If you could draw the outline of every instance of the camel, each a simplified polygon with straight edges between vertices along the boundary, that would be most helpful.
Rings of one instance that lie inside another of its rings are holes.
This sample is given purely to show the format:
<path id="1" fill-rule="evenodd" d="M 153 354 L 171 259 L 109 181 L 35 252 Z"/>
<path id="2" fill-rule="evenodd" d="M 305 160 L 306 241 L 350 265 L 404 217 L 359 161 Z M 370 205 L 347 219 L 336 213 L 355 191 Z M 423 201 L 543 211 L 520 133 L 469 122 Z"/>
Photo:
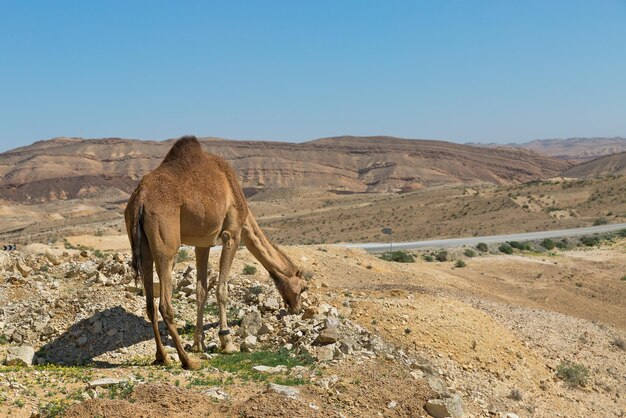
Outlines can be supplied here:
<path id="1" fill-rule="evenodd" d="M 158 330 L 158 318 L 154 302 L 153 277 L 153 263 L 156 268 L 160 284 L 159 311 L 173 340 L 182 366 L 187 369 L 197 369 L 200 363 L 185 352 L 175 326 L 172 304 L 172 271 L 181 243 L 195 247 L 197 274 L 197 318 L 192 351 L 204 350 L 203 312 L 208 292 L 215 283 L 207 283 L 209 251 L 220 238 L 222 246 L 216 294 L 219 312 L 219 337 L 222 353 L 232 353 L 239 350 L 233 342 L 227 323 L 227 282 L 233 259 L 241 241 L 270 274 L 290 313 L 299 313 L 302 309 L 300 297 L 305 288 L 301 270 L 277 247 L 270 242 L 258 225 L 249 209 L 235 172 L 225 160 L 202 150 L 200 142 L 194 136 L 186 136 L 176 141 L 160 165 L 152 172 L 144 176 L 130 198 L 125 211 L 125 222 L 132 249 L 132 264 L 136 279 L 142 278 L 146 299 L 147 314 L 152 324 L 156 345 L 156 364 L 169 364 Z"/>

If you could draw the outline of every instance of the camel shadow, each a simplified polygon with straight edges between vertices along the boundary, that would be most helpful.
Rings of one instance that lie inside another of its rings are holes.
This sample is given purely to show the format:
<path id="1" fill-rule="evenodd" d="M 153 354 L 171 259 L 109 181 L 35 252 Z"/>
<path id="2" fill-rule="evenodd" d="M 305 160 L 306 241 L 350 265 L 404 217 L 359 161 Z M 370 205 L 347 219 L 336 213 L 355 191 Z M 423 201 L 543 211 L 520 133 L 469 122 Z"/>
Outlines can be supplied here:
<path id="1" fill-rule="evenodd" d="M 44 358 L 48 364 L 67 365 L 80 365 L 91 364 L 101 367 L 115 367 L 116 365 L 107 361 L 94 359 L 102 354 L 111 352 L 112 358 L 122 355 L 117 350 L 148 340 L 152 340 L 154 336 L 150 322 L 145 319 L 127 311 L 122 306 L 116 306 L 99 312 L 88 318 L 81 320 L 73 325 L 58 337 L 42 346 L 36 355 Z M 160 321 L 159 326 L 160 330 L 165 330 L 164 324 Z"/>

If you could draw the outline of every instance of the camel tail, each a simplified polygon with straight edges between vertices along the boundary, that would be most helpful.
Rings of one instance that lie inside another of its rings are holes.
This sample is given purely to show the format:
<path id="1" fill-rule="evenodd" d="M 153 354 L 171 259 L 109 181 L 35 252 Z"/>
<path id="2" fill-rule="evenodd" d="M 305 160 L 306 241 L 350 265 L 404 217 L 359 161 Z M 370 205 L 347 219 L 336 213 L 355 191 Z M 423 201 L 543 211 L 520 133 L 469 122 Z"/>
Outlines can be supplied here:
<path id="1" fill-rule="evenodd" d="M 135 288 L 137 285 L 137 281 L 140 276 L 141 278 L 143 274 L 142 270 L 141 243 L 142 234 L 144 236 L 143 227 L 143 214 L 144 208 L 142 203 L 140 203 L 137 208 L 136 212 L 132 218 L 131 233 L 130 235 L 132 251 L 132 267 L 135 273 Z"/>

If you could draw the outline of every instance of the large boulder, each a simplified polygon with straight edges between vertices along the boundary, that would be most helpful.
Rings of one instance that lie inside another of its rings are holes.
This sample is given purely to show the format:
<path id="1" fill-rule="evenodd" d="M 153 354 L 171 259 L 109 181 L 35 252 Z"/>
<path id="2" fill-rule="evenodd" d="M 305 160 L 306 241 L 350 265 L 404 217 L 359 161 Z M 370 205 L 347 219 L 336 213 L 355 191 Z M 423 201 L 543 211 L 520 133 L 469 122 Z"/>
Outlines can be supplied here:
<path id="1" fill-rule="evenodd" d="M 9 366 L 32 366 L 35 353 L 34 347 L 28 346 L 20 346 L 18 347 L 12 347 L 8 349 L 7 358 L 6 356 L 5 364 Z"/>
<path id="2" fill-rule="evenodd" d="M 459 395 L 455 395 L 454 397 L 449 398 L 429 400 L 425 406 L 426 411 L 434 418 L 444 418 L 448 417 L 455 418 L 461 418 L 465 417 L 463 402 Z"/>

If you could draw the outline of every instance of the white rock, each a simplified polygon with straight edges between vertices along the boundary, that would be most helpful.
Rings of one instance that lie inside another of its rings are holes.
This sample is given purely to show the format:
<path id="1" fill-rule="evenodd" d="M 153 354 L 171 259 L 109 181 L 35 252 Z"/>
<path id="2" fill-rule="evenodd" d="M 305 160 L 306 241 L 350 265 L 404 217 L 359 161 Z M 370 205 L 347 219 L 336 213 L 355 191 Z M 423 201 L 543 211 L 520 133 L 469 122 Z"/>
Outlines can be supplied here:
<path id="1" fill-rule="evenodd" d="M 387 406 L 388 409 L 395 409 L 397 405 L 397 402 L 393 400 L 389 402 Z"/>
<path id="2" fill-rule="evenodd" d="M 456 418 L 461 418 L 465 416 L 462 399 L 458 394 L 455 397 L 449 398 L 430 400 L 426 403 L 425 408 L 428 413 L 435 418 L 443 418 L 447 417 Z"/>
<path id="3" fill-rule="evenodd" d="M 275 384 L 276 383 L 269 383 L 268 386 L 267 391 L 277 393 L 291 398 L 295 398 L 299 394 L 299 390 L 293 387 Z"/>
<path id="4" fill-rule="evenodd" d="M 211 387 L 201 393 L 205 395 L 218 400 L 225 400 L 229 399 L 229 395 L 219 387 L 215 386 Z"/>
<path id="5" fill-rule="evenodd" d="M 286 366 L 282 365 L 280 365 L 273 367 L 262 365 L 257 365 L 259 366 L 254 366 L 253 369 L 254 370 L 261 373 L 267 373 L 271 374 L 285 372 L 288 370 Z"/>
<path id="6" fill-rule="evenodd" d="M 29 346 L 21 346 L 17 347 L 12 347 L 8 349 L 7 356 L 5 362 L 6 365 L 11 366 L 15 365 L 22 366 L 32 366 L 33 362 L 35 351 L 33 347 Z"/>
<path id="7" fill-rule="evenodd" d="M 99 379 L 89 382 L 89 388 L 104 387 L 115 385 L 128 381 L 124 379 L 105 378 L 101 378 L 103 379 Z"/>
<path id="8" fill-rule="evenodd" d="M 509 412 L 505 413 L 502 417 L 503 418 L 519 418 L 518 415 L 515 414 L 511 412 Z"/>

